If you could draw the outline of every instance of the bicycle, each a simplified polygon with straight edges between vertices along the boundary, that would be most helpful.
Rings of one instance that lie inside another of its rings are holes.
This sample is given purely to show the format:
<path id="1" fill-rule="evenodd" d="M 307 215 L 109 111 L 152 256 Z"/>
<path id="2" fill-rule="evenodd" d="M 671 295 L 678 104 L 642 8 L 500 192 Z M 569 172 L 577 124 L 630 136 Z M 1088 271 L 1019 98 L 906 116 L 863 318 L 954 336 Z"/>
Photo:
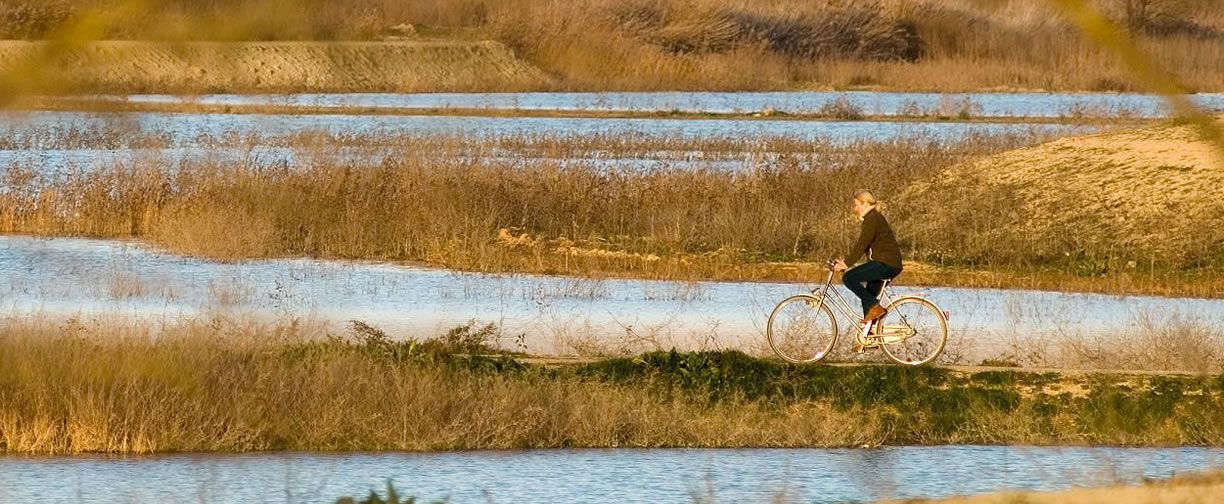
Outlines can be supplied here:
<path id="1" fill-rule="evenodd" d="M 808 363 L 820 361 L 832 351 L 839 337 L 838 322 L 833 310 L 849 321 L 849 327 L 863 326 L 856 331 L 856 341 L 860 351 L 878 347 L 892 360 L 900 364 L 915 366 L 931 363 L 943 352 L 947 341 L 947 323 L 950 313 L 940 309 L 934 302 L 919 294 L 905 294 L 890 301 L 886 306 L 886 314 L 881 318 L 863 323 L 857 312 L 836 289 L 832 289 L 835 261 L 827 261 L 829 274 L 822 286 L 813 289 L 810 293 L 794 295 L 781 301 L 770 314 L 767 326 L 767 339 L 772 350 L 782 359 L 794 363 Z M 885 280 L 879 296 L 881 302 L 889 298 L 887 292 L 891 280 Z"/>

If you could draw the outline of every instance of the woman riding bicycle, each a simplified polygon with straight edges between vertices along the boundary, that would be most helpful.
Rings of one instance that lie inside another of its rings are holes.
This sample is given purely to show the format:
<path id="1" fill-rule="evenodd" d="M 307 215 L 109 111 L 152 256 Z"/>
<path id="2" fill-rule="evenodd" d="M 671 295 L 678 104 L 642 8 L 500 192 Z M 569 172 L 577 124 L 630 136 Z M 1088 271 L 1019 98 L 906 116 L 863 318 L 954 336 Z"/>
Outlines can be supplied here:
<path id="1" fill-rule="evenodd" d="M 832 261 L 823 282 L 811 291 L 789 296 L 775 306 L 766 324 L 766 336 L 771 349 L 783 360 L 794 363 L 820 362 L 834 350 L 841 332 L 838 321 L 839 317 L 854 326 L 856 317 L 852 306 L 833 285 L 836 271 L 844 271 L 843 281 L 861 300 L 866 319 L 854 334 L 855 353 L 878 348 L 891 360 L 906 365 L 922 365 L 932 362 L 940 356 L 947 342 L 949 313 L 921 294 L 911 293 L 888 296 L 890 301 L 887 310 L 878 304 L 887 279 L 895 278 L 902 270 L 902 257 L 894 234 L 880 210 L 881 205 L 869 191 L 858 191 L 854 198 L 854 211 L 862 223 L 860 236 L 847 255 L 851 264 L 867 253 L 867 262 L 848 271 L 845 258 Z"/>
<path id="2" fill-rule="evenodd" d="M 882 205 L 869 190 L 860 190 L 854 196 L 853 207 L 854 213 L 862 223 L 860 235 L 845 258 L 838 258 L 833 269 L 837 271 L 847 270 L 847 264 L 852 265 L 866 254 L 867 261 L 844 272 L 843 282 L 861 301 L 864 314 L 864 323 L 885 316 L 886 310 L 877 302 L 885 280 L 894 278 L 902 272 L 903 267 L 901 253 L 893 232 L 886 219 L 880 212 Z"/>

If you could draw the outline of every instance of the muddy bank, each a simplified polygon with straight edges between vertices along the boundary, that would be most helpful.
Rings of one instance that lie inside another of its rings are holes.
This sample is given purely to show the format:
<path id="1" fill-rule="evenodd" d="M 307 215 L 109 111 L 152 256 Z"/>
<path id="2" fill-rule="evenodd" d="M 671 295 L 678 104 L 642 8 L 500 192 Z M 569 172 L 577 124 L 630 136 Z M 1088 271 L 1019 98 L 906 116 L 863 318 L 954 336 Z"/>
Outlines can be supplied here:
<path id="1" fill-rule="evenodd" d="M 78 47 L 56 48 L 40 42 L 0 41 L 0 74 L 15 87 L 31 92 L 97 92 L 120 93 L 157 92 L 185 93 L 326 92 L 387 92 L 521 90 L 543 88 L 549 79 L 535 67 L 516 58 L 508 48 L 497 42 L 424 41 L 321 43 L 312 42 L 188 43 L 164 43 L 121 41 L 97 42 Z"/>

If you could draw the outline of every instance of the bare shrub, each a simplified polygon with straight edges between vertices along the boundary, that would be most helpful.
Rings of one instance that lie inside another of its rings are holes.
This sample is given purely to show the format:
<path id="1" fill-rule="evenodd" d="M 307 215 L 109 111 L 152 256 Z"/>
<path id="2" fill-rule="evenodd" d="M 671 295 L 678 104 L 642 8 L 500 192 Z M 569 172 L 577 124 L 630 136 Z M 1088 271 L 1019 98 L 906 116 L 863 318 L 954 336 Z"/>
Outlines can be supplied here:
<path id="1" fill-rule="evenodd" d="M 819 115 L 842 120 L 862 120 L 865 116 L 864 110 L 858 105 L 853 102 L 846 96 L 839 96 L 839 97 L 822 105 L 818 111 Z"/>
<path id="2" fill-rule="evenodd" d="M 20 0 L 16 1 L 7 1 L 0 5 L 0 39 L 37 39 L 45 37 L 55 29 L 63 25 L 75 15 L 75 9 L 69 4 L 59 0 Z"/>
<path id="3" fill-rule="evenodd" d="M 1138 316 L 1136 320 L 1138 328 L 1121 334 L 1096 335 L 1082 338 L 1071 338 L 1063 342 L 1066 364 L 1084 368 L 1111 369 L 1132 369 L 1158 371 L 1173 371 L 1203 373 L 1217 373 L 1224 370 L 1224 331 L 1200 321 L 1178 316 L 1160 317 L 1146 313 Z"/>
<path id="4" fill-rule="evenodd" d="M 782 55 L 799 58 L 818 58 L 845 57 L 872 60 L 914 60 L 917 56 L 917 42 L 911 28 L 887 17 L 879 10 L 868 8 L 826 8 L 820 11 L 785 15 L 775 15 L 727 8 L 693 12 L 655 3 L 615 6 L 612 12 L 615 22 L 628 33 L 671 51 L 681 52 L 704 51 L 720 52 L 743 46 L 761 47 Z"/>

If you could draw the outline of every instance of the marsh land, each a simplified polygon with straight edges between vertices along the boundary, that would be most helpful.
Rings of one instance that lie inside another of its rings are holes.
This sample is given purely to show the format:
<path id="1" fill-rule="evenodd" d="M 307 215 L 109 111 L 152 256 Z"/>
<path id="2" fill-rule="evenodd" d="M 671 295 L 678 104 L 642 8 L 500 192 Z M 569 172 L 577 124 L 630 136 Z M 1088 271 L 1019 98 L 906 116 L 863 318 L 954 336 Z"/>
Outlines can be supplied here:
<path id="1" fill-rule="evenodd" d="M 947 502 L 1193 502 L 1219 487 L 1218 475 L 1115 488 L 1215 467 L 1224 441 L 1224 251 L 1223 148 L 1212 139 L 1224 109 L 1224 3 L 1092 0 L 1143 51 L 1169 69 L 1205 115 L 1189 114 L 1144 91 L 1159 68 L 1138 72 L 1080 34 L 1084 30 L 1039 0 L 834 2 L 389 0 L 95 1 L 6 1 L 0 13 L 0 217 L 0 501 L 75 495 L 77 500 L 319 501 L 391 486 L 430 497 L 492 500 L 503 487 L 526 503 L 613 496 L 592 474 L 643 481 L 624 500 L 804 500 L 954 499 Z M 761 344 L 764 315 L 779 298 L 811 288 L 858 230 L 847 208 L 851 193 L 867 186 L 884 200 L 908 266 L 895 287 L 935 297 L 952 316 L 948 350 L 932 367 L 904 368 L 840 348 L 820 367 L 782 364 Z M 539 479 L 584 482 L 585 493 L 539 494 Z M 790 471 L 790 456 L 800 468 L 794 486 L 770 487 Z"/>

